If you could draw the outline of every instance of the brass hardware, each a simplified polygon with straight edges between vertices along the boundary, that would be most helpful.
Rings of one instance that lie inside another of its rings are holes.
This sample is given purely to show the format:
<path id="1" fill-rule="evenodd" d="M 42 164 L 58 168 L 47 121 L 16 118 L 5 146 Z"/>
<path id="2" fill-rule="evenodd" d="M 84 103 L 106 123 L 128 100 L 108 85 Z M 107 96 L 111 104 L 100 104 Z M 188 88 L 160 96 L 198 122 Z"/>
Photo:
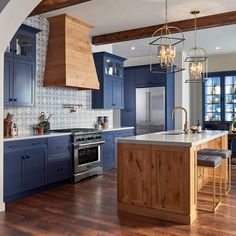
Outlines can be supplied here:
<path id="1" fill-rule="evenodd" d="M 184 111 L 185 113 L 185 120 L 183 132 L 186 134 L 188 134 L 188 123 L 187 119 L 188 115 L 187 117 L 187 111 L 184 107 L 180 106 L 176 106 L 176 108 L 175 106 L 172 112 L 172 120 L 174 118 L 174 114 L 177 109 L 180 109 Z"/>

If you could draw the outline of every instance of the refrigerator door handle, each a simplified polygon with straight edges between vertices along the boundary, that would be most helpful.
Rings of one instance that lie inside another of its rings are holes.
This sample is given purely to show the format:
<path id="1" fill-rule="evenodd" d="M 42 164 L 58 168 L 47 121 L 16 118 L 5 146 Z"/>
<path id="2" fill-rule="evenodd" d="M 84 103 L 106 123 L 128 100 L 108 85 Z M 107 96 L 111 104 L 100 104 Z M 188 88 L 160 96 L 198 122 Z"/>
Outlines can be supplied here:
<path id="1" fill-rule="evenodd" d="M 149 92 L 149 123 L 150 125 L 151 117 L 151 92 Z"/>

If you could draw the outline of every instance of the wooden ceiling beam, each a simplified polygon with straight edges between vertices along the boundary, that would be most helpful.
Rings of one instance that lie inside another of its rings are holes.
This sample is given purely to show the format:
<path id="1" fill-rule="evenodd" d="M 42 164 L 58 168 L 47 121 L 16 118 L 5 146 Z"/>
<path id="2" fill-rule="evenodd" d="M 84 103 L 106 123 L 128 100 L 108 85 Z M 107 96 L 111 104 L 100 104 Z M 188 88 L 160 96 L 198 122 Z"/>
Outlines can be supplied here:
<path id="1" fill-rule="evenodd" d="M 128 30 L 112 33 L 101 35 L 96 36 L 92 37 L 92 42 L 95 46 L 96 45 L 106 44 L 132 40 L 146 38 L 151 37 L 151 36 L 155 30 L 163 26 L 163 24 L 158 25 L 150 26 L 134 29 Z M 197 20 L 197 28 L 200 29 L 204 29 L 209 28 L 229 25 L 234 24 L 236 24 L 236 11 L 235 11 L 224 13 L 212 15 L 200 17 Z M 175 26 L 179 28 L 184 32 L 190 31 L 194 30 L 194 19 L 193 18 L 189 19 L 167 23 L 170 25 Z"/>
<path id="2" fill-rule="evenodd" d="M 92 1 L 90 0 L 42 0 L 35 9 L 31 12 L 30 16 L 32 16 L 44 13 L 51 11 L 57 10 L 63 8 L 78 4 L 89 1 Z"/>

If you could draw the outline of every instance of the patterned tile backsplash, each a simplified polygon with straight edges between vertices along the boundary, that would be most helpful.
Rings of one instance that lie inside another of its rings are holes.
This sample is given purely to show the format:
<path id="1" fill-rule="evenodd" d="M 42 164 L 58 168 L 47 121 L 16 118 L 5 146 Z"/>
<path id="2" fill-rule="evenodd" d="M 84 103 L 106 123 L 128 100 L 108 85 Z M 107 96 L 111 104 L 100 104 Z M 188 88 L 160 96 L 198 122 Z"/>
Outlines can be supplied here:
<path id="1" fill-rule="evenodd" d="M 93 127 L 98 116 L 108 116 L 109 120 L 109 127 L 113 127 L 113 111 L 111 110 L 91 109 L 91 91 L 84 90 L 83 92 L 75 89 L 50 87 L 43 87 L 43 83 L 47 50 L 48 37 L 49 31 L 49 25 L 47 19 L 41 16 L 35 16 L 26 19 L 25 24 L 32 26 L 41 30 L 37 35 L 36 72 L 35 107 L 4 107 L 4 113 L 5 117 L 8 112 L 13 114 L 13 120 L 18 126 L 20 135 L 27 135 L 33 133 L 33 127 L 39 122 L 38 118 L 43 111 L 46 116 L 53 114 L 50 120 L 51 125 L 51 129 L 82 127 Z M 82 104 L 82 108 L 76 107 L 77 111 L 72 113 L 68 108 L 63 108 L 63 104 Z"/>

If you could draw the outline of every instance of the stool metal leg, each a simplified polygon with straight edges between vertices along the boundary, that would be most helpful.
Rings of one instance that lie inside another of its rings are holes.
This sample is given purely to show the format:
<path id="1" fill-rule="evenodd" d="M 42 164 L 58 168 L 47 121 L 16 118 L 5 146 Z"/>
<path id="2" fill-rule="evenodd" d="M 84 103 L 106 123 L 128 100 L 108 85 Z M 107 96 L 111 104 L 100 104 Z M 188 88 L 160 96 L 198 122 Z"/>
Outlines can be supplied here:
<path id="1" fill-rule="evenodd" d="M 215 180 L 215 168 L 213 168 L 213 212 L 215 212 L 215 183 L 216 185 Z"/>
<path id="2" fill-rule="evenodd" d="M 217 210 L 221 203 L 222 199 L 222 172 L 223 168 L 222 164 L 219 164 L 219 165 L 213 168 L 212 167 L 213 173 L 213 188 L 213 192 L 207 192 L 205 193 L 212 194 L 213 197 L 212 202 L 212 209 L 201 208 L 197 207 L 197 210 L 201 210 L 209 212 L 213 212 L 213 213 Z M 215 201 L 217 200 L 216 197 L 217 193 L 216 192 L 216 169 L 219 168 L 219 172 L 220 172 L 218 177 L 220 181 L 219 184 L 219 189 L 220 191 L 218 195 L 219 195 L 219 201 Z M 204 192 L 205 191 L 201 192 L 204 193 Z M 203 168 L 204 170 L 204 167 Z"/>

